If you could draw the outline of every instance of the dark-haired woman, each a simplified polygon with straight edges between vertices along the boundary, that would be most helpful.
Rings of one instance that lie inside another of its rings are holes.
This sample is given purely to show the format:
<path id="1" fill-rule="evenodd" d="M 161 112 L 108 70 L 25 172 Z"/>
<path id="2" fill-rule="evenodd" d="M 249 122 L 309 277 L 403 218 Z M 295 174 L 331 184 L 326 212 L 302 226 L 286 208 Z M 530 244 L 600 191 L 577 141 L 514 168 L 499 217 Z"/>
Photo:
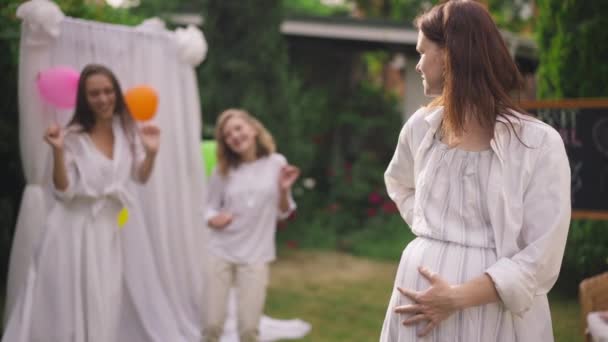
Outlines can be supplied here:
<path id="1" fill-rule="evenodd" d="M 123 287 L 121 249 L 117 216 L 123 207 L 134 208 L 132 196 L 128 191 L 130 181 L 145 183 L 150 176 L 159 146 L 160 129 L 152 123 L 137 129 L 128 111 L 117 79 L 109 69 L 100 65 L 88 65 L 82 71 L 78 86 L 76 109 L 72 119 L 65 130 L 53 124 L 47 130 L 44 138 L 51 147 L 53 156 L 52 183 L 58 200 L 49 213 L 41 240 L 29 271 L 26 288 L 9 318 L 3 338 L 3 342 L 116 342 Z"/>
<path id="2" fill-rule="evenodd" d="M 520 89 L 521 77 L 497 28 L 486 9 L 475 1 L 453 0 L 434 7 L 415 21 L 419 32 L 417 47 L 421 57 L 416 69 L 422 76 L 425 95 L 437 97 L 432 103 L 413 114 L 402 129 L 394 156 L 385 173 L 386 189 L 417 238 L 407 245 L 402 255 L 380 339 L 381 342 L 426 341 L 554 341 L 547 294 L 557 279 L 565 246 L 571 213 L 570 196 L 570 169 L 562 138 L 552 127 L 524 114 L 510 95 Z"/>

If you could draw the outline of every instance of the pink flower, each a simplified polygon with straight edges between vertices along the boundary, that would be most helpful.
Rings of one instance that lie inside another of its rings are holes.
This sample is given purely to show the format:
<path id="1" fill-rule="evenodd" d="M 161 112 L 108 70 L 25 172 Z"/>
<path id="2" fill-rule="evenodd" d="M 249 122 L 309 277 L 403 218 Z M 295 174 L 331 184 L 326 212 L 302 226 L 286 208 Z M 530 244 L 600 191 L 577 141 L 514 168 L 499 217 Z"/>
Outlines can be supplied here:
<path id="1" fill-rule="evenodd" d="M 297 249 L 299 246 L 298 242 L 294 240 L 290 240 L 286 241 L 286 246 L 291 249 Z"/>
<path id="2" fill-rule="evenodd" d="M 381 203 L 382 202 L 382 198 L 377 192 L 373 192 L 369 194 L 368 199 L 369 203 L 373 205 L 377 205 Z"/>
<path id="3" fill-rule="evenodd" d="M 352 167 L 352 163 L 348 162 L 345 162 L 344 165 L 344 169 L 348 171 L 351 171 Z"/>
<path id="4" fill-rule="evenodd" d="M 287 221 L 292 221 L 296 219 L 297 215 L 297 211 L 294 210 L 287 218 Z"/>
<path id="5" fill-rule="evenodd" d="M 279 221 L 277 225 L 277 230 L 282 230 L 286 229 L 288 224 L 287 223 L 285 220 L 281 220 L 283 221 Z"/>
<path id="6" fill-rule="evenodd" d="M 337 203 L 333 203 L 329 205 L 328 205 L 327 209 L 330 213 L 334 213 L 338 211 L 340 209 L 340 205 Z"/>
<path id="7" fill-rule="evenodd" d="M 366 212 L 366 213 L 368 217 L 372 217 L 376 216 L 377 212 L 377 209 L 375 208 L 368 208 Z"/>
<path id="8" fill-rule="evenodd" d="M 384 202 L 382 205 L 382 209 L 384 213 L 389 214 L 397 213 L 398 211 L 398 209 L 394 202 L 393 202 L 389 200 L 389 201 Z"/>

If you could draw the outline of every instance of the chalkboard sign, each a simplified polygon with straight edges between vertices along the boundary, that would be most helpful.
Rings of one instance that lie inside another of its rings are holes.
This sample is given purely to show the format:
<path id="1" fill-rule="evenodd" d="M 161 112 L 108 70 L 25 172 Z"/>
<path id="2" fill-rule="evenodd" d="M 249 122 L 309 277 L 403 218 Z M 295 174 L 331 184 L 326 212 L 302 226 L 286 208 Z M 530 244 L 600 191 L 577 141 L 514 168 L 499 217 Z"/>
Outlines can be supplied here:
<path id="1" fill-rule="evenodd" d="M 531 101 L 522 103 L 522 107 L 538 118 L 554 127 L 562 135 L 569 158 L 572 175 L 572 196 L 573 218 L 583 218 L 608 220 L 608 99 L 577 99 L 575 100 L 545 101 Z"/>

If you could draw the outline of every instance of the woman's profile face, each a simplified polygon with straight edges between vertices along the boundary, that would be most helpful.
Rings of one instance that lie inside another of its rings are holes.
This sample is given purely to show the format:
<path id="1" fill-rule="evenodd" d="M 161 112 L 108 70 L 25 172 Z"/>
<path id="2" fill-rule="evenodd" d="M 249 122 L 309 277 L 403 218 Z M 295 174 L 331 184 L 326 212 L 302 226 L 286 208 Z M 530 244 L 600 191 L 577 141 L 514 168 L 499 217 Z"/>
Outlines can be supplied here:
<path id="1" fill-rule="evenodd" d="M 116 92 L 110 79 L 106 74 L 98 73 L 88 77 L 85 83 L 85 91 L 88 104 L 93 113 L 94 113 L 96 122 L 107 120 L 111 120 L 115 112 L 116 98 Z"/>
<path id="2" fill-rule="evenodd" d="M 237 116 L 233 116 L 227 120 L 222 129 L 222 133 L 223 139 L 226 144 L 232 151 L 240 156 L 244 156 L 252 150 L 256 148 L 256 139 L 257 133 L 255 129 L 248 121 L 241 117 Z"/>
<path id="3" fill-rule="evenodd" d="M 445 66 L 444 49 L 437 44 L 428 39 L 421 31 L 419 31 L 416 49 L 420 55 L 420 59 L 416 67 L 417 72 L 421 74 L 424 90 L 424 94 L 430 97 L 442 95 L 444 80 L 444 70 Z"/>

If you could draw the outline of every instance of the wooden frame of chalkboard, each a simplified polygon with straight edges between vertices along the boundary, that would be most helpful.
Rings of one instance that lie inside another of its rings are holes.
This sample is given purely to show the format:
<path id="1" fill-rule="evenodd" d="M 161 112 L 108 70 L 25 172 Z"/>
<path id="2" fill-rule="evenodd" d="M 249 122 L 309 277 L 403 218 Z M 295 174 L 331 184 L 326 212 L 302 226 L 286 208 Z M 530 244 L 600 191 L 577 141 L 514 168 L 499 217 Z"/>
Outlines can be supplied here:
<path id="1" fill-rule="evenodd" d="M 573 209 L 572 218 L 579 219 L 608 220 L 608 98 L 591 98 L 587 99 L 577 99 L 526 101 L 519 103 L 524 109 L 538 118 L 556 128 L 563 138 L 569 158 L 572 172 L 572 205 Z"/>

